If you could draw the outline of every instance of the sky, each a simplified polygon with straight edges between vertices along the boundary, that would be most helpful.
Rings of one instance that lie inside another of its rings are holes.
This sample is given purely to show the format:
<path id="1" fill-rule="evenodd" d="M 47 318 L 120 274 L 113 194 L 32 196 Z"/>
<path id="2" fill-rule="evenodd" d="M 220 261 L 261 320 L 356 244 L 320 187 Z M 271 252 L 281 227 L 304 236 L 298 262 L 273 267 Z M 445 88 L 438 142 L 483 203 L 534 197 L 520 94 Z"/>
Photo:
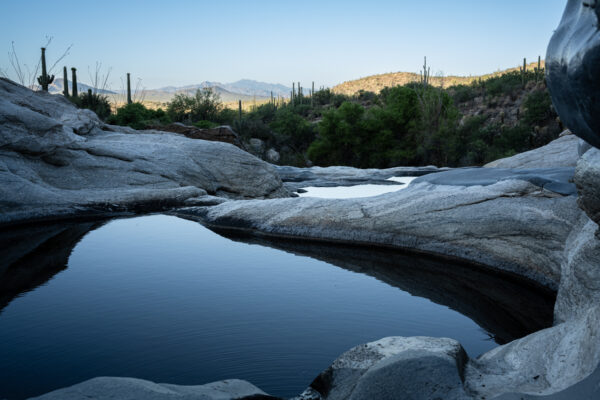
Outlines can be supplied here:
<path id="1" fill-rule="evenodd" d="M 47 51 L 48 64 L 52 64 L 72 44 L 71 50 L 52 73 L 62 77 L 62 65 L 78 68 L 78 81 L 90 83 L 88 71 L 95 71 L 96 63 L 101 63 L 103 75 L 110 69 L 109 89 L 122 89 L 122 80 L 127 72 L 146 89 L 194 84 L 204 81 L 231 82 L 241 79 L 249 79 L 291 86 L 292 80 L 308 87 L 313 80 L 317 87 L 328 86 L 370 75 L 397 71 L 418 72 L 426 55 L 434 75 L 478 75 L 520 65 L 524 57 L 531 61 L 545 55 L 547 44 L 560 19 L 567 0 L 373 0 L 365 1 L 343 0 L 264 1 L 260 0 L 194 0 L 146 1 L 134 0 L 72 1 L 0 0 L 0 66 L 9 77 L 14 76 L 8 57 L 12 41 L 22 64 L 36 65 L 40 48 L 50 36 L 52 41 Z"/>

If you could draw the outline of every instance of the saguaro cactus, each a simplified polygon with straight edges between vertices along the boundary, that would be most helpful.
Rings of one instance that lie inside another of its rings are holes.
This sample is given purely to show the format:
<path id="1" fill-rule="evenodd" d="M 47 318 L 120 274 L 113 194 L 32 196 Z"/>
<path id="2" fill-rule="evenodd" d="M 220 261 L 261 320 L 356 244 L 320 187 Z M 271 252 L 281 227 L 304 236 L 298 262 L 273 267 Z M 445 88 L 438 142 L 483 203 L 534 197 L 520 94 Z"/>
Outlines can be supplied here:
<path id="1" fill-rule="evenodd" d="M 127 73 L 127 104 L 131 104 L 132 103 L 131 92 L 130 75 L 130 73 Z"/>
<path id="2" fill-rule="evenodd" d="M 77 81 L 76 72 L 76 68 L 72 67 L 71 69 L 72 71 L 72 89 L 73 97 L 77 97 L 78 96 Z"/>
<path id="3" fill-rule="evenodd" d="M 42 47 L 41 50 L 42 75 L 37 78 L 38 83 L 41 85 L 43 91 L 48 91 L 48 85 L 52 83 L 54 79 L 54 75 L 49 76 L 47 73 L 46 66 L 45 51 L 46 49 Z"/>
<path id="4" fill-rule="evenodd" d="M 63 94 L 65 97 L 69 97 L 68 80 L 67 68 L 65 65 L 63 68 Z"/>
<path id="5" fill-rule="evenodd" d="M 527 65 L 526 62 L 526 58 L 524 58 L 523 61 L 523 67 L 521 68 L 520 69 L 522 81 L 522 85 L 525 86 L 526 72 Z"/>
<path id="6" fill-rule="evenodd" d="M 241 122 L 242 118 L 242 102 L 243 101 L 239 100 L 239 119 Z"/>
<path id="7" fill-rule="evenodd" d="M 430 69 L 427 65 L 426 61 L 426 57 L 424 57 L 424 60 L 423 71 L 420 72 L 421 82 L 424 87 L 425 87 L 429 84 L 430 78 Z"/>

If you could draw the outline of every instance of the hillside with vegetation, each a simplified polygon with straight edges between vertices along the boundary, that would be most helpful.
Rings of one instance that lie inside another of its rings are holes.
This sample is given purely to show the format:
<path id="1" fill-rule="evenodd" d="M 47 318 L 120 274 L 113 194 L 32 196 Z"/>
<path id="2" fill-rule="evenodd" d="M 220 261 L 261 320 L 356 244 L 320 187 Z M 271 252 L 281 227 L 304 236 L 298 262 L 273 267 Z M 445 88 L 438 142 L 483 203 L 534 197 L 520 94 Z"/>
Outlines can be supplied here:
<path id="1" fill-rule="evenodd" d="M 421 77 L 420 73 L 402 72 L 388 73 L 373 75 L 351 81 L 347 81 L 337 85 L 332 88 L 333 92 L 350 96 L 358 94 L 361 90 L 364 91 L 378 93 L 385 88 L 404 85 L 420 81 Z M 478 76 L 431 76 L 430 80 L 430 84 L 436 87 L 446 87 L 460 85 L 469 85 L 476 81 L 489 79 L 494 77 L 498 77 L 508 73 L 521 71 L 522 66 L 517 67 Z M 538 62 L 526 64 L 527 70 L 533 70 L 536 68 L 545 68 L 544 60 L 540 60 L 538 66 Z"/>
<path id="2" fill-rule="evenodd" d="M 329 89 L 322 89 L 309 96 L 296 89 L 291 99 L 270 99 L 248 105 L 241 109 L 227 107 L 214 87 L 197 88 L 195 92 L 174 92 L 173 97 L 160 108 L 153 109 L 138 101 L 111 108 L 106 95 L 88 92 L 71 98 L 78 106 L 92 109 L 111 124 L 130 126 L 137 129 L 151 128 L 156 129 L 175 122 L 203 129 L 229 124 L 239 136 L 243 146 L 258 157 L 283 165 L 310 166 L 346 165 L 363 168 L 434 165 L 443 166 L 464 166 L 479 165 L 544 145 L 556 138 L 563 128 L 553 108 L 545 81 L 543 64 L 471 79 L 468 84 L 441 86 L 436 77 L 430 77 L 427 69 L 419 77 L 419 81 L 383 88 L 377 91 L 362 90 L 351 96 Z"/>

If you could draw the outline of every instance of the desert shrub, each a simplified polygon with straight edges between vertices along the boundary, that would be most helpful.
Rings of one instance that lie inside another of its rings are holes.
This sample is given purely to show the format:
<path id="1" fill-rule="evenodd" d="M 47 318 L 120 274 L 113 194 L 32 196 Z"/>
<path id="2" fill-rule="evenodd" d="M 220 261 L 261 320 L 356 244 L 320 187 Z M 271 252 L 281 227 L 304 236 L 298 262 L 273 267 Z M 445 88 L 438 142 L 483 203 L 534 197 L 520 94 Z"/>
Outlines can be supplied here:
<path id="1" fill-rule="evenodd" d="M 286 108 L 278 110 L 270 126 L 279 145 L 287 145 L 297 151 L 305 151 L 315 138 L 316 134 L 312 124 L 297 114 Z"/>
<path id="2" fill-rule="evenodd" d="M 194 123 L 192 124 L 196 127 L 202 129 L 208 129 L 217 127 L 219 124 L 214 122 L 203 120 L 202 120 Z"/>
<path id="3" fill-rule="evenodd" d="M 319 127 L 319 134 L 317 138 L 310 146 L 307 153 L 309 158 L 316 164 L 325 166 L 332 165 L 347 165 L 359 167 L 383 167 L 388 166 L 394 147 L 394 134 L 390 129 L 386 129 L 382 120 L 375 109 L 367 110 L 359 104 L 345 101 L 338 109 L 325 112 Z"/>
<path id="4" fill-rule="evenodd" d="M 110 103 L 107 96 L 101 94 L 95 93 L 82 93 L 76 97 L 72 96 L 68 98 L 79 108 L 89 109 L 95 112 L 101 120 L 106 120 L 110 116 L 111 112 L 111 108 Z"/>
<path id="5" fill-rule="evenodd" d="M 144 129 L 147 125 L 164 124 L 171 123 L 170 117 L 162 109 L 152 110 L 147 108 L 142 104 L 138 102 L 133 103 L 124 105 L 116 110 L 116 113 L 111 115 L 107 118 L 107 122 L 114 125 L 129 126 L 135 129 Z"/>
<path id="6" fill-rule="evenodd" d="M 550 95 L 548 91 L 544 89 L 537 89 L 528 94 L 523 103 L 524 109 L 523 122 L 531 126 L 540 125 L 549 120 L 556 118 L 556 114 L 552 108 L 552 103 Z"/>
<path id="7" fill-rule="evenodd" d="M 477 89 L 472 85 L 456 85 L 447 89 L 449 93 L 456 105 L 457 104 L 464 103 L 472 100 L 477 97 L 478 93 Z"/>
<path id="8" fill-rule="evenodd" d="M 173 121 L 184 122 L 195 122 L 204 120 L 209 121 L 215 121 L 219 118 L 221 110 L 223 109 L 219 94 L 214 91 L 213 88 L 203 88 L 197 90 L 193 96 L 179 93 L 175 95 L 173 99 L 168 103 L 167 112 Z"/>

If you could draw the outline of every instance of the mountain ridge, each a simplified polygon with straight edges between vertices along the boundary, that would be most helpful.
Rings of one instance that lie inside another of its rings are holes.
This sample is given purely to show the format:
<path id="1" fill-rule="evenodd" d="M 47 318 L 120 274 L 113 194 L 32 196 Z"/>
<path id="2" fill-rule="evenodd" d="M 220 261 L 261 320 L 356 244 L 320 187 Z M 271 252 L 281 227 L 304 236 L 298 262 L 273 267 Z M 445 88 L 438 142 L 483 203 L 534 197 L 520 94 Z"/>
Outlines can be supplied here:
<path id="1" fill-rule="evenodd" d="M 344 82 L 334 86 L 331 91 L 340 94 L 349 95 L 351 96 L 356 94 L 361 90 L 378 93 L 383 89 L 387 87 L 391 87 L 420 81 L 420 76 L 418 73 L 406 72 L 393 72 L 389 73 L 377 74 Z M 521 67 L 514 67 L 482 75 L 474 76 L 431 76 L 430 81 L 433 86 L 442 87 L 447 87 L 462 84 L 467 85 L 480 79 L 484 80 L 511 72 L 518 71 Z M 527 70 L 534 70 L 539 63 L 533 62 L 526 65 Z M 541 59 L 541 68 L 545 68 L 545 62 Z"/>

